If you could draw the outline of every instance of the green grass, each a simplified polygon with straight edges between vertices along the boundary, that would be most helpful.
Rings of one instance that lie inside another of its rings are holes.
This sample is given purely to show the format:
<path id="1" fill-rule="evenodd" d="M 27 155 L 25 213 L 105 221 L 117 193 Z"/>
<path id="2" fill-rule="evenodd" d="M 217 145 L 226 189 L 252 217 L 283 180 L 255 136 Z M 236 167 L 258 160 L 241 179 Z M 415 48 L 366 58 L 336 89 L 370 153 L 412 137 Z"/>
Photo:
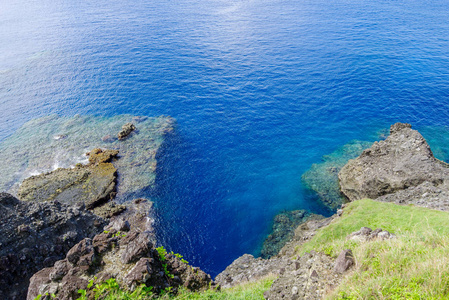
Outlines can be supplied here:
<path id="1" fill-rule="evenodd" d="M 342 217 L 337 219 L 328 226 L 320 230 L 311 241 L 296 249 L 299 255 L 313 249 L 335 257 L 341 250 L 349 248 L 353 251 L 356 262 L 356 266 L 343 281 L 341 285 L 332 293 L 328 295 L 328 299 L 449 299 L 449 213 L 409 206 L 401 206 L 390 203 L 385 203 L 368 200 L 360 200 L 349 204 Z M 355 231 L 364 226 L 374 229 L 381 228 L 397 235 L 397 239 L 382 241 L 378 240 L 369 242 L 346 241 L 346 236 Z"/>
<path id="2" fill-rule="evenodd" d="M 263 293 L 269 289 L 275 278 L 274 276 L 267 276 L 255 282 L 248 283 L 239 285 L 235 287 L 221 291 L 217 290 L 209 290 L 202 292 L 190 292 L 185 289 L 181 289 L 176 296 L 170 293 L 171 289 L 166 290 L 160 295 L 156 295 L 151 292 L 153 288 L 142 285 L 132 292 L 120 288 L 115 279 L 110 279 L 104 282 L 95 284 L 92 280 L 88 286 L 89 291 L 83 290 L 79 290 L 80 297 L 76 300 L 100 299 L 103 300 L 137 300 L 152 299 L 175 300 L 203 300 L 207 299 L 240 300 L 264 300 Z"/>
<path id="3" fill-rule="evenodd" d="M 164 299 L 183 300 L 192 300 L 190 299 L 199 300 L 213 299 L 234 300 L 264 300 L 263 293 L 268 290 L 269 290 L 275 278 L 274 276 L 269 276 L 257 281 L 239 285 L 238 286 L 220 291 L 214 291 L 210 290 L 205 292 L 197 293 L 193 293 L 185 291 L 181 291 L 176 297 L 168 297 Z"/>

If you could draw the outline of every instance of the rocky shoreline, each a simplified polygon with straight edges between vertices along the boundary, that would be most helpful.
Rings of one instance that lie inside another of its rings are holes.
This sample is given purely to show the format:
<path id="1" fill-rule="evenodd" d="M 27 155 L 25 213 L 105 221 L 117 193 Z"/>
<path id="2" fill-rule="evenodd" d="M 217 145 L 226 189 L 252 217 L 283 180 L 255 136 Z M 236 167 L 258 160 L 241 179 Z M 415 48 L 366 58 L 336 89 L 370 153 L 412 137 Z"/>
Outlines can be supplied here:
<path id="1" fill-rule="evenodd" d="M 90 281 L 114 278 L 122 288 L 132 290 L 141 285 L 152 286 L 156 294 L 168 289 L 175 294 L 179 286 L 195 292 L 219 286 L 224 289 L 246 282 L 256 281 L 270 274 L 277 277 L 270 289 L 263 295 L 267 299 L 320 299 L 337 286 L 354 263 L 351 251 L 346 249 L 336 258 L 314 251 L 297 257 L 296 249 L 313 238 L 319 230 L 338 220 L 344 212 L 340 192 L 351 202 L 367 197 L 379 201 L 414 205 L 449 211 L 449 165 L 435 158 L 424 138 L 408 124 L 397 123 L 391 126 L 390 135 L 384 140 L 373 144 L 363 151 L 367 143 L 356 143 L 342 150 L 354 158 L 356 152 L 362 154 L 344 164 L 331 157 L 322 165 L 313 167 L 303 178 L 321 197 L 321 201 L 333 209 L 338 209 L 336 214 L 328 219 L 305 211 L 284 212 L 275 218 L 273 232 L 267 239 L 262 252 L 264 258 L 256 258 L 247 254 L 237 259 L 213 280 L 204 272 L 187 264 L 180 256 L 155 247 L 156 243 L 148 213 L 151 207 L 151 201 L 139 199 L 122 204 L 111 201 L 123 183 L 122 195 L 136 195 L 124 179 L 116 176 L 130 176 L 128 171 L 121 172 L 123 148 L 115 149 L 114 143 L 129 142 L 139 134 L 139 125 L 125 123 L 116 140 L 107 136 L 102 142 L 112 143 L 110 149 L 95 149 L 90 152 L 88 164 L 53 171 L 25 179 L 17 190 L 20 200 L 6 193 L 0 194 L 0 207 L 2 214 L 0 226 L 0 298 L 5 299 L 34 299 L 37 295 L 54 294 L 59 299 L 76 299 L 78 289 L 86 289 Z M 346 238 L 363 241 L 391 239 L 395 236 L 382 229 L 363 228 Z M 145 165 L 132 165 L 149 171 L 147 164 L 154 171 L 156 153 L 151 152 L 151 158 L 145 160 Z M 167 121 L 167 127 L 158 127 L 159 134 L 170 134 L 173 129 L 173 121 Z M 154 185 L 154 178 L 136 186 Z M 333 181 L 321 187 L 320 181 Z M 338 192 L 334 185 L 338 177 Z M 10 187 L 16 186 L 8 178 Z M 323 169 L 326 175 L 320 178 Z"/>

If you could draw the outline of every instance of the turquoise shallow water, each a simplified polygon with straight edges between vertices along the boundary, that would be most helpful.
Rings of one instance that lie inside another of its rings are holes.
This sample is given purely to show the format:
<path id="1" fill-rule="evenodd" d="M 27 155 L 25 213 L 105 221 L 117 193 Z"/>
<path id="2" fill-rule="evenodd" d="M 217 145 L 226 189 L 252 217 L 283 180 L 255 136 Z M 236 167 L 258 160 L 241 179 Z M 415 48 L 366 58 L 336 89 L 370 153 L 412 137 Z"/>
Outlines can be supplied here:
<path id="1" fill-rule="evenodd" d="M 164 159 L 157 202 L 160 238 L 169 248 L 186 256 L 187 260 L 215 274 L 244 252 L 257 254 L 274 215 L 284 209 L 321 209 L 314 204 L 314 195 L 302 186 L 301 175 L 322 157 L 354 139 L 373 141 L 379 137 L 378 132 L 397 121 L 408 122 L 424 133 L 441 158 L 448 155 L 449 85 L 449 7 L 443 0 L 427 1 L 295 1 L 291 0 L 209 1 L 178 0 L 172 1 L 80 1 L 17 0 L 0 2 L 0 139 L 4 139 L 30 119 L 55 113 L 65 116 L 77 114 L 111 116 L 125 113 L 150 116 L 171 115 L 178 120 L 178 133 Z"/>

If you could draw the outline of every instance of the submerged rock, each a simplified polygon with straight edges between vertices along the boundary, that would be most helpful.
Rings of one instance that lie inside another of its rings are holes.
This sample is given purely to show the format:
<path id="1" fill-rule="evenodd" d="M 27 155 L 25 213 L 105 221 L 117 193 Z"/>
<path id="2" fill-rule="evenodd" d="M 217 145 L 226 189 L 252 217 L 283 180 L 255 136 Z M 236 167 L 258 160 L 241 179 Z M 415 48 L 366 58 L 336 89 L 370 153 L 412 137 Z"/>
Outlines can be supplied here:
<path id="1" fill-rule="evenodd" d="M 311 168 L 302 175 L 302 180 L 306 187 L 316 192 L 322 204 L 334 211 L 344 203 L 344 196 L 341 194 L 338 179 L 338 173 L 349 160 L 355 158 L 361 154 L 363 150 L 369 147 L 373 143 L 362 141 L 353 141 L 347 144 L 328 155 L 323 156 L 321 163 L 312 164 Z"/>
<path id="2" fill-rule="evenodd" d="M 93 239 L 87 238 L 81 241 L 68 252 L 65 259 L 57 261 L 52 267 L 43 269 L 35 274 L 30 281 L 27 299 L 31 300 L 40 295 L 50 292 L 55 294 L 58 299 L 76 299 L 80 296 L 77 291 L 84 288 L 89 293 L 88 282 L 93 279 L 95 283 L 100 283 L 113 277 L 122 288 L 132 290 L 142 284 L 153 287 L 154 293 L 159 293 L 164 289 L 171 287 L 173 294 L 177 292 L 178 287 L 182 286 L 191 291 L 198 291 L 207 289 L 215 286 L 210 276 L 199 269 L 189 265 L 178 255 L 171 253 L 160 254 L 154 246 L 155 238 L 150 232 L 137 230 L 125 220 L 117 219 L 109 224 L 102 233 L 96 235 Z"/>
<path id="3" fill-rule="evenodd" d="M 88 158 L 84 153 L 96 148 L 118 150 L 120 154 L 120 159 L 111 162 L 118 171 L 117 184 L 117 200 L 121 202 L 146 195 L 155 187 L 157 156 L 164 143 L 167 135 L 174 132 L 175 122 L 174 118 L 162 116 L 157 118 L 139 117 L 138 129 L 125 139 L 121 140 L 111 138 L 120 131 L 123 125 L 135 121 L 131 115 L 121 115 L 108 118 L 104 117 L 85 116 L 63 117 L 53 115 L 29 121 L 25 124 L 12 135 L 0 143 L 0 152 L 2 156 L 0 167 L 2 174 L 0 181 L 0 191 L 7 191 L 16 195 L 20 184 L 24 179 L 34 175 L 52 172 L 59 168 L 70 168 L 79 163 L 87 164 Z M 64 136 L 64 138 L 54 139 L 55 136 Z"/>
<path id="4" fill-rule="evenodd" d="M 342 169 L 339 174 L 341 190 L 350 201 L 366 198 L 405 204 L 415 204 L 443 210 L 449 210 L 449 165 L 435 158 L 427 142 L 418 131 L 412 130 L 410 124 L 397 123 L 391 126 L 389 137 L 385 141 L 375 142 L 370 148 L 365 150 L 358 158 L 349 161 Z"/>
<path id="5" fill-rule="evenodd" d="M 69 249 L 85 237 L 91 237 L 100 232 L 105 224 L 104 220 L 94 215 L 85 209 L 83 205 L 69 206 L 55 201 L 39 203 L 21 201 L 6 193 L 0 193 L 0 299 L 25 299 L 30 277 L 39 270 L 52 265 L 58 260 L 63 258 Z"/>
<path id="6" fill-rule="evenodd" d="M 297 227 L 301 224 L 313 219 L 318 219 L 323 218 L 322 216 L 313 214 L 304 210 L 296 210 L 294 211 L 287 211 L 279 214 L 275 216 L 273 223 L 272 229 L 272 233 L 267 237 L 263 244 L 263 247 L 261 251 L 261 257 L 266 259 L 277 254 L 284 245 L 294 236 L 294 232 Z"/>
<path id="7" fill-rule="evenodd" d="M 283 247 L 279 252 L 278 255 L 279 256 L 291 257 L 295 255 L 295 249 L 302 245 L 315 236 L 316 232 L 321 228 L 329 225 L 332 220 L 338 216 L 334 215 L 332 217 L 326 218 L 318 215 L 314 215 L 311 219 L 304 223 L 300 225 L 294 230 L 294 234 L 291 238 Z"/>
<path id="8" fill-rule="evenodd" d="M 132 132 L 137 129 L 133 123 L 125 123 L 127 124 L 123 125 L 121 130 L 118 134 L 118 139 L 121 140 L 122 140 L 128 137 L 131 133 Z"/>

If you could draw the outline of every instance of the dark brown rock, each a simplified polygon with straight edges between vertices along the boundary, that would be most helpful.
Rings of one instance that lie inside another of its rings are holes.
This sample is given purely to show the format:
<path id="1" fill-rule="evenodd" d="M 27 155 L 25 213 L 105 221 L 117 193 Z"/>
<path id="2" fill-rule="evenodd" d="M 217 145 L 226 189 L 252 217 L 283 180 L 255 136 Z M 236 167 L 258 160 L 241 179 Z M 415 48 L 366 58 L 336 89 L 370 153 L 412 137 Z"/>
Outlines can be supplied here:
<path id="1" fill-rule="evenodd" d="M 58 289 L 58 297 L 62 299 L 73 299 L 73 300 L 77 299 L 81 296 L 80 295 L 77 290 L 83 289 L 87 289 L 88 281 L 78 276 L 76 276 L 66 275 L 63 279 Z"/>
<path id="2" fill-rule="evenodd" d="M 118 139 L 121 140 L 127 138 L 131 133 L 132 132 L 137 129 L 133 123 L 125 123 L 127 124 L 123 125 L 121 130 L 118 134 Z"/>
<path id="3" fill-rule="evenodd" d="M 124 279 L 124 283 L 128 286 L 132 287 L 139 286 L 140 284 L 144 284 L 152 277 L 150 276 L 154 276 L 154 272 L 152 268 L 153 259 L 151 258 L 141 258 L 131 270 L 125 277 Z"/>
<path id="4" fill-rule="evenodd" d="M 41 270 L 32 276 L 30 280 L 30 287 L 28 291 L 28 293 L 27 300 L 34 300 L 39 294 L 43 295 L 49 291 L 51 281 L 50 279 L 50 275 L 52 271 L 52 268 L 46 268 Z M 43 289 L 41 288 L 44 287 Z"/>
<path id="5" fill-rule="evenodd" d="M 49 275 L 49 279 L 53 281 L 57 281 L 63 278 L 68 272 L 70 268 L 70 267 L 68 264 L 67 260 L 60 260 L 55 263 L 50 274 Z"/>
<path id="6" fill-rule="evenodd" d="M 151 255 L 152 244 L 150 234 L 147 232 L 142 232 L 133 239 L 128 239 L 128 244 L 126 245 L 126 249 L 123 253 L 121 257 L 121 261 L 125 264 L 129 263 L 134 262 L 144 256 Z"/>
<path id="7" fill-rule="evenodd" d="M 92 244 L 92 239 L 88 238 L 85 238 L 77 244 L 68 252 L 66 257 L 69 262 L 74 265 L 80 264 L 81 265 L 80 259 L 87 255 L 93 255 L 94 253 L 94 248 Z"/>
<path id="8" fill-rule="evenodd" d="M 337 258 L 334 265 L 334 271 L 337 273 L 343 273 L 349 269 L 355 263 L 353 255 L 351 250 L 350 249 L 346 249 L 341 252 Z"/>

